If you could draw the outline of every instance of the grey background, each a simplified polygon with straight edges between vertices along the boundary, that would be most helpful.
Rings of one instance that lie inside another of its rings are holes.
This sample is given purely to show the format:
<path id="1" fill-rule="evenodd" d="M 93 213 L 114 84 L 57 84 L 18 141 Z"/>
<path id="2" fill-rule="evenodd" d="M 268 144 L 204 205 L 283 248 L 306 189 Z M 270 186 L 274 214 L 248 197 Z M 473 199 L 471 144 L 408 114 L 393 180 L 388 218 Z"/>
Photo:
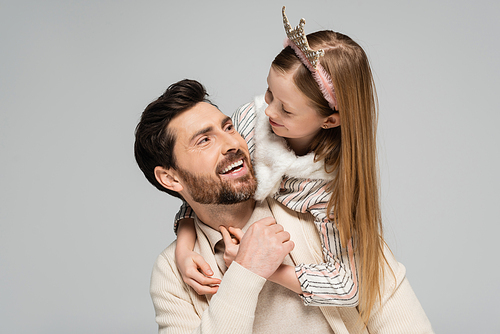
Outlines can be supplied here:
<path id="1" fill-rule="evenodd" d="M 280 7 L 287 4 L 287 13 L 293 25 L 305 16 L 307 32 L 328 28 L 348 34 L 362 45 L 370 57 L 380 100 L 379 153 L 386 238 L 398 259 L 407 266 L 407 275 L 437 333 L 498 333 L 500 326 L 498 253 L 497 248 L 499 193 L 499 62 L 500 3 L 496 1 L 325 1 L 0 1 L 0 333 L 155 333 L 156 325 L 148 290 L 151 268 L 156 257 L 174 238 L 171 221 L 180 202 L 157 191 L 143 177 L 133 159 L 133 131 L 143 109 L 171 83 L 187 77 L 202 81 L 219 107 L 228 114 L 266 89 L 266 78 L 270 63 L 281 48 L 284 37 Z"/>

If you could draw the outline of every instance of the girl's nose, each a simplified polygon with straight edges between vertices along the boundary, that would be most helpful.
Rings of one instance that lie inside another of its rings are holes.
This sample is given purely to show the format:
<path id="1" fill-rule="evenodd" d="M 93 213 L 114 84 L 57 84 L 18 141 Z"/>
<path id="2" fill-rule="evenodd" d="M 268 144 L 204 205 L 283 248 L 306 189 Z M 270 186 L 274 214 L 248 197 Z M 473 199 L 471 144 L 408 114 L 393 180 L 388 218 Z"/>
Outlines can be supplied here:
<path id="1" fill-rule="evenodd" d="M 265 113 L 268 117 L 273 118 L 275 118 L 276 114 L 274 108 L 275 110 L 275 108 L 273 104 L 269 104 L 265 110 Z"/>

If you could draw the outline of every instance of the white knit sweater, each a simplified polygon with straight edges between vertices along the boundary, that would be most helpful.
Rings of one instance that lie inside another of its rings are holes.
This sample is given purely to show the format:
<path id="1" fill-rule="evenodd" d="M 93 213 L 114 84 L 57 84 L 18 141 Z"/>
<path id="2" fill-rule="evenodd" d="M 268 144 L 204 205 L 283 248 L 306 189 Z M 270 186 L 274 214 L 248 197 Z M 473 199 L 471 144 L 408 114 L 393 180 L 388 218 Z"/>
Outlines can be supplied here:
<path id="1" fill-rule="evenodd" d="M 265 280 L 235 263 L 231 265 L 224 275 L 217 294 L 213 296 L 200 296 L 190 287 L 183 282 L 175 263 L 175 241 L 158 258 L 154 267 L 151 279 L 151 292 L 160 334 L 171 333 L 224 333 L 247 334 L 252 333 L 257 302 Z M 393 254 L 388 251 L 384 254 L 388 260 L 391 270 L 386 267 L 381 302 L 376 304 L 366 329 L 358 327 L 360 317 L 356 307 L 319 307 L 333 331 L 337 334 L 410 333 L 433 333 L 431 326 L 405 275 L 405 268 L 394 259 Z M 294 262 L 314 262 L 321 258 L 321 250 L 319 238 L 311 215 L 297 213 L 272 200 L 268 200 L 270 208 L 275 218 L 290 234 L 296 246 L 290 255 Z M 195 248 L 214 270 L 216 277 L 221 277 L 211 246 L 200 228 L 196 225 L 197 239 Z M 283 328 L 281 333 L 292 333 L 295 328 Z"/>

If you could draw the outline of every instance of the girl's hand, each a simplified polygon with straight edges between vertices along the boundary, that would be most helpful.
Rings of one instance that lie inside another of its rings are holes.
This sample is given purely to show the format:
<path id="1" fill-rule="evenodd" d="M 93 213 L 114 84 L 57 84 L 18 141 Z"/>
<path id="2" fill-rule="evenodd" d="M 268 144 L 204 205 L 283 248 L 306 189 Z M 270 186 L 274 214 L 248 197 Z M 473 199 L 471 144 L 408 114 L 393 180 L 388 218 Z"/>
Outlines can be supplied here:
<path id="1" fill-rule="evenodd" d="M 199 295 L 210 294 L 215 294 L 221 281 L 220 279 L 211 277 L 213 273 L 208 263 L 204 260 L 202 256 L 191 250 L 183 248 L 185 250 L 180 250 L 176 249 L 175 255 L 176 259 L 176 263 L 184 282 L 195 290 Z"/>
<path id="2" fill-rule="evenodd" d="M 222 225 L 220 228 L 223 238 L 225 245 L 225 251 L 223 256 L 225 263 L 228 268 L 235 258 L 238 252 L 239 248 L 240 241 L 244 234 L 241 230 L 237 228 L 229 227 L 229 231 Z"/>

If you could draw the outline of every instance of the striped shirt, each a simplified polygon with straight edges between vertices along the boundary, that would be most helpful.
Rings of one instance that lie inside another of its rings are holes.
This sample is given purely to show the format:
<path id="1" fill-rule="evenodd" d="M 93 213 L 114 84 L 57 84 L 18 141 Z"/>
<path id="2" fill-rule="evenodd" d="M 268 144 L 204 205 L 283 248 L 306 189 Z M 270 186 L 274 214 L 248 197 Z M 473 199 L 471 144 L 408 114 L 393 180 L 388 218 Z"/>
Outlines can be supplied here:
<path id="1" fill-rule="evenodd" d="M 297 212 L 313 214 L 320 237 L 324 262 L 316 264 L 300 264 L 296 266 L 295 270 L 303 292 L 301 297 L 306 305 L 319 306 L 338 306 L 353 307 L 357 305 L 359 300 L 359 286 L 356 267 L 356 263 L 351 240 L 346 248 L 341 246 L 339 233 L 333 222 L 329 220 L 326 214 L 326 209 L 331 193 L 326 191 L 329 180 L 296 178 L 291 175 L 283 175 L 279 190 L 272 197 L 287 207 Z M 236 129 L 246 141 L 249 149 L 250 156 L 254 157 L 255 147 L 255 135 L 256 113 L 264 113 L 265 107 L 257 108 L 255 101 L 242 106 L 233 114 L 232 119 Z M 191 208 L 184 203 L 176 216 L 175 229 L 180 218 L 192 218 L 193 214 Z M 255 166 L 260 161 L 251 161 Z M 262 101 L 257 105 L 263 105 Z"/>

